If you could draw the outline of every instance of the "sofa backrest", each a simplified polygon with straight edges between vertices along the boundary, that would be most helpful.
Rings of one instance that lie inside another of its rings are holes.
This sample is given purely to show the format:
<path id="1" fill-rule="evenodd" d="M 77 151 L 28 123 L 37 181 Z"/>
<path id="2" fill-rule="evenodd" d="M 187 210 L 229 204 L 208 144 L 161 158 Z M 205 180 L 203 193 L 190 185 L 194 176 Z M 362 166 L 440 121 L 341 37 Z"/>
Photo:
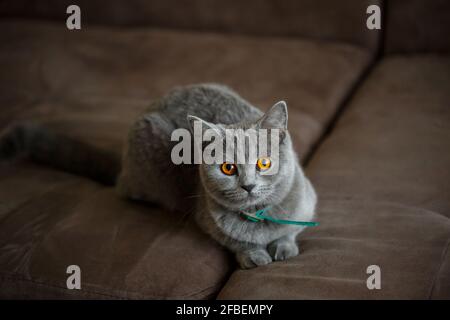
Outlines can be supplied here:
<path id="1" fill-rule="evenodd" d="M 317 39 L 348 42 L 368 48 L 375 49 L 379 42 L 380 32 L 366 29 L 367 7 L 372 4 L 379 4 L 381 0 L 224 0 L 86 0 L 0 0 L 0 16 L 55 19 L 65 21 L 67 16 L 66 11 L 67 5 L 76 4 L 80 6 L 82 15 L 82 25 L 94 23 L 128 26 L 150 25 L 165 28 L 179 28 L 218 32 L 228 32 L 259 35 L 294 36 L 308 37 Z"/>
<path id="2" fill-rule="evenodd" d="M 385 45 L 385 53 L 427 52 L 450 52 L 450 0 L 386 0 L 386 24 Z"/>

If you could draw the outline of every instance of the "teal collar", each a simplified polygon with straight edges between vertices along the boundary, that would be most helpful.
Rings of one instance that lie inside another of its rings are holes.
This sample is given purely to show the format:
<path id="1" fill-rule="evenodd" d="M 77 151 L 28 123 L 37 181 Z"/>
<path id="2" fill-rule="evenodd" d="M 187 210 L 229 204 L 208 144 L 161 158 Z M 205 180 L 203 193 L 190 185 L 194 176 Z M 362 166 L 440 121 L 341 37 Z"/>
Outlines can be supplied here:
<path id="1" fill-rule="evenodd" d="M 286 224 L 303 226 L 310 227 L 319 225 L 319 222 L 301 221 L 288 220 L 280 219 L 276 219 L 272 217 L 268 216 L 264 214 L 269 208 L 265 208 L 257 211 L 254 214 L 246 212 L 241 211 L 240 216 L 245 219 L 252 222 L 259 222 L 264 220 L 279 224 Z"/>

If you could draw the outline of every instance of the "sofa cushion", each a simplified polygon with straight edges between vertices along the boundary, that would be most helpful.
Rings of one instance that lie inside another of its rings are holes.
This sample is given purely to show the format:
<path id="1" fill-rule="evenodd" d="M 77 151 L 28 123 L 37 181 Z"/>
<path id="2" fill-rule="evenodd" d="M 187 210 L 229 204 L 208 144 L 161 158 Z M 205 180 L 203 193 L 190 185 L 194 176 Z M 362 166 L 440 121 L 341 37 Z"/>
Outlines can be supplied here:
<path id="1" fill-rule="evenodd" d="M 448 165 L 450 161 L 450 111 L 447 106 L 450 96 L 450 57 L 426 56 L 388 57 L 380 63 L 355 95 L 329 137 L 321 145 L 306 169 L 319 195 L 318 220 L 321 226 L 308 230 L 299 237 L 300 255 L 293 259 L 248 271 L 236 271 L 220 294 L 220 298 L 260 298 L 265 299 L 292 298 L 388 298 L 405 299 L 450 298 L 449 282 L 450 202 L 448 195 L 450 176 Z M 368 265 L 378 265 L 381 269 L 381 290 L 367 290 L 366 281 L 369 276 L 366 272 Z"/>
<path id="2" fill-rule="evenodd" d="M 49 18 L 59 21 L 63 24 L 67 18 L 66 9 L 70 4 L 76 4 L 80 7 L 82 15 L 82 28 L 97 24 L 128 26 L 132 25 L 148 26 L 168 28 L 264 35 L 291 36 L 300 36 L 324 40 L 343 41 L 375 50 L 378 45 L 381 32 L 366 29 L 366 8 L 373 4 L 380 4 L 382 0 L 341 0 L 338 5 L 329 0 L 285 0 L 281 1 L 271 0 L 192 0 L 188 1 L 168 0 L 111 0 L 107 2 L 95 0 L 16 0 L 7 2 L 0 2 L 0 16 L 12 17 Z"/>
<path id="3" fill-rule="evenodd" d="M 91 27 L 80 31 L 68 31 L 63 24 L 51 24 L 21 21 L 0 23 L 4 36 L 1 45 L 0 65 L 3 71 L 0 75 L 0 101 L 6 111 L 0 115 L 0 126 L 18 118 L 42 119 L 64 129 L 65 134 L 72 134 L 77 137 L 89 137 L 89 141 L 119 150 L 119 146 L 133 118 L 154 100 L 175 86 L 204 82 L 217 82 L 226 84 L 238 91 L 242 96 L 261 108 L 266 109 L 279 100 L 286 100 L 289 106 L 290 126 L 297 149 L 302 157 L 307 154 L 338 107 L 371 61 L 372 57 L 367 51 L 346 44 L 308 41 L 296 39 L 254 38 L 232 35 L 209 34 L 143 29 L 121 30 Z"/>
<path id="4" fill-rule="evenodd" d="M 0 167 L 0 268 L 0 298 L 7 298 L 85 298 L 108 299 L 112 298 L 157 299 L 201 299 L 214 297 L 233 267 L 233 260 L 219 246 L 198 230 L 191 217 L 169 213 L 157 208 L 120 199 L 111 188 L 103 187 L 88 180 L 26 163 L 21 163 L 14 166 L 4 165 Z M 81 269 L 81 290 L 68 290 L 66 284 L 69 275 L 65 272 L 69 265 L 78 265 Z"/>
<path id="5" fill-rule="evenodd" d="M 385 60 L 371 75 L 368 82 L 357 93 L 353 102 L 346 111 L 345 117 L 339 123 L 331 138 L 322 145 L 308 169 L 317 184 L 327 186 L 327 193 L 354 195 L 362 194 L 376 201 L 390 201 L 435 212 L 450 218 L 450 198 L 447 193 L 450 188 L 450 172 L 447 167 L 450 162 L 449 140 L 450 136 L 450 111 L 448 107 L 450 96 L 450 60 L 448 56 L 430 55 L 419 55 L 407 57 L 393 57 Z M 348 132 L 356 133 L 349 136 Z"/>

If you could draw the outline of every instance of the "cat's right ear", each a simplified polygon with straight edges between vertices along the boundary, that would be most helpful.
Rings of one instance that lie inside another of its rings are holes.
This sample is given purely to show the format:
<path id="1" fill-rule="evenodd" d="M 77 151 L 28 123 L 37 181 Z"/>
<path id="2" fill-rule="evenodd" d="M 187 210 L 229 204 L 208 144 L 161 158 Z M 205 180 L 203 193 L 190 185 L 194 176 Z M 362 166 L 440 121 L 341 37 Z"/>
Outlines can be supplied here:
<path id="1" fill-rule="evenodd" d="M 265 129 L 276 129 L 287 130 L 288 116 L 287 106 L 285 101 L 279 101 L 268 110 L 264 115 L 258 122 L 259 127 Z"/>

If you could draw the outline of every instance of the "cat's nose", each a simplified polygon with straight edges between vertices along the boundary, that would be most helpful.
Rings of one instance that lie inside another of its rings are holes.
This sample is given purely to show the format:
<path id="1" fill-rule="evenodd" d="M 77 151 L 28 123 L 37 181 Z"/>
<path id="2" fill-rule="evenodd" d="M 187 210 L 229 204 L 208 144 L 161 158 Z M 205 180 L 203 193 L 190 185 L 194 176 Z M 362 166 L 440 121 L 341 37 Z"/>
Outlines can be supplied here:
<path id="1" fill-rule="evenodd" d="M 255 186 L 255 184 L 250 184 L 246 185 L 242 185 L 241 188 L 242 188 L 248 192 L 250 193 Z"/>

